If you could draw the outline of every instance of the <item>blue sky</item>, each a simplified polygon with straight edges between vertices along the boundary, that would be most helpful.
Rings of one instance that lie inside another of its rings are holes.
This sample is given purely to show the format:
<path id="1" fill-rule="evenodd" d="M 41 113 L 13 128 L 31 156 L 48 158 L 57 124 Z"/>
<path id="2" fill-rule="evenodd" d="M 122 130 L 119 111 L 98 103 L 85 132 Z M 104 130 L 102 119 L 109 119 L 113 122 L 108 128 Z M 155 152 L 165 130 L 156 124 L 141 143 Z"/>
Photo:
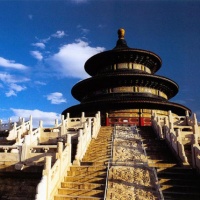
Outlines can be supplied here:
<path id="1" fill-rule="evenodd" d="M 35 120 L 34 123 L 38 124 L 39 119 L 43 119 L 46 126 L 52 124 L 56 118 L 60 118 L 60 113 L 66 108 L 78 103 L 71 95 L 71 89 L 74 84 L 88 76 L 84 71 L 84 64 L 87 59 L 93 55 L 102 51 L 111 49 L 115 46 L 117 39 L 117 30 L 122 27 L 127 31 L 125 37 L 129 47 L 149 50 L 155 53 L 161 57 L 163 63 L 161 68 L 156 74 L 168 77 L 178 83 L 179 87 L 179 93 L 171 101 L 183 104 L 188 107 L 200 117 L 200 84 L 199 80 L 200 76 L 200 28 L 199 24 L 200 14 L 200 1 L 176 1 L 170 0 L 166 1 L 108 0 L 33 0 L 9 0 L 7 1 L 0 1 L 0 79 L 0 119 L 6 121 L 10 116 L 14 121 L 20 117 L 28 118 L 31 114 Z"/>

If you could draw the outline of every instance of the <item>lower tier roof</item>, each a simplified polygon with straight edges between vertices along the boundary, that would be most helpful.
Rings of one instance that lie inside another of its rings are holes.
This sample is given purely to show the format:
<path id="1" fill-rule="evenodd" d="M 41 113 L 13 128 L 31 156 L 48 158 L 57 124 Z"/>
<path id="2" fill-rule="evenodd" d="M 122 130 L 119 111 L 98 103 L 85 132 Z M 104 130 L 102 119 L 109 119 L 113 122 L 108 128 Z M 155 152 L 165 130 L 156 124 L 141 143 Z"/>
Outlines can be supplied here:
<path id="1" fill-rule="evenodd" d="M 185 116 L 186 111 L 188 111 L 191 115 L 191 110 L 183 105 L 171 102 L 161 101 L 156 102 L 156 101 L 141 100 L 123 101 L 117 100 L 119 101 L 98 101 L 98 100 L 94 102 L 84 103 L 83 103 L 70 107 L 63 111 L 62 114 L 66 116 L 67 113 L 70 113 L 71 116 L 79 116 L 81 112 L 90 113 L 96 113 L 97 111 L 101 111 L 102 113 L 119 110 L 126 109 L 143 109 L 160 110 L 167 111 L 171 110 L 173 114 L 174 113 L 180 116 Z"/>

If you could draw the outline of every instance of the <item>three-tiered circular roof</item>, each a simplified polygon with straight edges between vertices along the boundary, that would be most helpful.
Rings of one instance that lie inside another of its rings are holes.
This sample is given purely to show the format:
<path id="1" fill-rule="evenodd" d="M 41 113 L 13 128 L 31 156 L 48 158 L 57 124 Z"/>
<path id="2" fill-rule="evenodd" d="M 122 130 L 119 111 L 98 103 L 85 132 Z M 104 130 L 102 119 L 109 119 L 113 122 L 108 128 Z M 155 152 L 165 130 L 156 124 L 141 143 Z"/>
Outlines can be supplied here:
<path id="1" fill-rule="evenodd" d="M 184 115 L 186 111 L 192 112 L 188 108 L 182 105 L 167 101 L 178 93 L 178 85 L 173 81 L 165 77 L 153 74 L 160 69 L 162 62 L 159 56 L 152 52 L 139 49 L 129 48 L 124 38 L 124 30 L 120 29 L 118 32 L 119 36 L 115 49 L 96 54 L 87 60 L 84 67 L 86 71 L 91 77 L 76 84 L 72 89 L 72 95 L 82 103 L 71 107 L 62 112 L 66 114 L 67 112 L 74 113 L 86 112 L 90 113 L 98 111 L 107 112 L 125 109 L 144 109 L 170 111 L 170 110 L 174 113 L 180 115 Z M 130 87 L 140 87 L 136 90 L 130 90 Z M 124 65 L 129 66 L 126 68 L 117 66 Z M 137 69 L 138 65 L 141 65 L 141 69 Z M 142 92 L 138 90 L 144 90 Z"/>

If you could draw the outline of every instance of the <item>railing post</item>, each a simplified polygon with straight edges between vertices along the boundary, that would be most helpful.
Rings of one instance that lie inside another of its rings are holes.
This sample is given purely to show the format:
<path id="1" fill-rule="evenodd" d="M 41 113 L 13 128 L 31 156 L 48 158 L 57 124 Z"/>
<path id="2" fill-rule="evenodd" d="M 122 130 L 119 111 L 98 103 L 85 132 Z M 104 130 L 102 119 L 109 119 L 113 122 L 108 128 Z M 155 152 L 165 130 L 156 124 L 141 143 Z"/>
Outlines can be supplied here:
<path id="1" fill-rule="evenodd" d="M 46 156 L 45 159 L 45 168 L 43 174 L 44 175 L 48 176 L 47 177 L 47 181 L 46 194 L 47 199 L 45 200 L 49 200 L 50 195 L 51 191 L 51 170 L 50 172 L 51 168 L 51 164 L 52 158 L 51 156 Z"/>
<path id="2" fill-rule="evenodd" d="M 29 125 L 29 129 L 30 133 L 32 133 L 33 127 L 33 122 L 32 115 L 30 115 L 29 120 L 30 124 Z"/>
<path id="3" fill-rule="evenodd" d="M 186 125 L 189 125 L 189 114 L 188 109 L 185 113 L 186 117 Z"/>
<path id="4" fill-rule="evenodd" d="M 58 119 L 55 119 L 55 123 L 54 127 L 58 127 Z"/>
<path id="5" fill-rule="evenodd" d="M 61 138 L 63 134 L 64 136 L 66 131 L 65 125 L 65 122 L 64 115 L 61 115 L 61 129 L 60 136 Z"/>
<path id="6" fill-rule="evenodd" d="M 12 119 L 10 117 L 8 123 L 9 130 L 13 129 L 12 128 Z"/>
<path id="7" fill-rule="evenodd" d="M 170 110 L 168 113 L 169 124 L 169 128 L 173 130 L 173 119 L 172 112 Z"/>
<path id="8" fill-rule="evenodd" d="M 85 113 L 83 111 L 81 114 L 81 125 L 84 123 L 85 119 Z"/>
<path id="9" fill-rule="evenodd" d="M 71 156 L 71 150 L 72 152 L 71 145 L 72 147 L 71 140 L 71 135 L 68 134 L 67 137 L 67 142 L 69 153 L 69 162 L 72 163 Z"/>
<path id="10" fill-rule="evenodd" d="M 198 124 L 197 118 L 195 113 L 193 113 L 192 119 L 193 117 L 193 122 L 195 125 Z"/>
<path id="11" fill-rule="evenodd" d="M 88 121 L 88 125 L 90 132 L 90 137 L 92 134 L 92 125 L 91 118 L 89 118 Z"/>
<path id="12" fill-rule="evenodd" d="M 62 157 L 63 147 L 63 143 L 62 142 L 58 142 L 57 146 L 58 145 L 57 149 L 58 151 L 58 159 L 60 159 L 60 165 L 59 172 L 59 176 L 61 179 L 62 173 Z"/>
<path id="13" fill-rule="evenodd" d="M 41 119 L 39 122 L 39 127 L 42 128 L 43 128 L 43 121 Z"/>
<path id="14" fill-rule="evenodd" d="M 83 138 L 83 130 L 81 129 L 79 129 L 79 133 L 78 140 L 77 150 L 74 162 L 72 163 L 75 165 L 81 166 L 80 165 L 81 156 L 80 155 L 82 151 L 83 143 L 82 136 Z"/>
<path id="15" fill-rule="evenodd" d="M 22 118 L 22 122 L 21 126 L 22 128 L 21 129 L 23 134 L 25 131 L 25 120 L 26 119 Z"/>
<path id="16" fill-rule="evenodd" d="M 66 130 L 69 126 L 70 116 L 70 113 L 67 113 L 66 120 Z"/>

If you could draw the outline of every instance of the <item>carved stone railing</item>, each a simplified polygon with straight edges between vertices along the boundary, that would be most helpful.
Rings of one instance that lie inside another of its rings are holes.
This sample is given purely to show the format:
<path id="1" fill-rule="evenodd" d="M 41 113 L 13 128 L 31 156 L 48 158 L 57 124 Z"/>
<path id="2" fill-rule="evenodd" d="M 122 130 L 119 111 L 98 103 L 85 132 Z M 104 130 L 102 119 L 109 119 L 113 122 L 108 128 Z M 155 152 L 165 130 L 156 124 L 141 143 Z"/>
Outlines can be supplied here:
<path id="1" fill-rule="evenodd" d="M 89 121 L 84 123 L 84 127 L 83 129 L 79 129 L 78 141 L 77 148 L 76 152 L 75 159 L 73 162 L 74 165 L 80 165 L 80 162 L 85 154 L 86 151 L 90 143 L 92 137 L 91 126 L 91 121 L 89 118 Z"/>
<path id="2" fill-rule="evenodd" d="M 200 173 L 200 148 L 199 144 L 194 144 L 192 149 L 192 153 L 193 167 L 197 169 L 198 173 Z"/>
<path id="3" fill-rule="evenodd" d="M 175 152 L 184 163 L 188 164 L 188 159 L 184 148 L 184 144 L 187 144 L 192 145 L 192 156 L 193 164 L 192 162 L 193 167 L 199 167 L 195 164 L 198 163 L 198 156 L 194 153 L 198 152 L 198 142 L 200 137 L 199 128 L 196 116 L 194 113 L 191 117 L 190 117 L 187 111 L 185 116 L 173 116 L 170 110 L 167 117 L 163 116 L 158 116 L 155 114 L 152 115 L 152 125 L 158 136 L 167 140 L 168 143 Z M 164 125 L 159 122 L 163 121 L 164 119 Z"/>
<path id="4" fill-rule="evenodd" d="M 43 171 L 43 176 L 40 182 L 37 187 L 37 189 L 36 200 L 49 200 L 53 199 L 53 196 L 56 192 L 58 186 L 61 181 L 63 180 L 64 176 L 63 176 L 69 168 L 71 165 L 71 137 L 72 136 L 68 135 L 67 142 L 67 144 L 64 150 L 63 149 L 63 143 L 59 142 L 58 152 L 57 159 L 53 166 L 51 168 L 52 163 L 52 159 L 51 156 L 44 157 L 46 158 L 46 160 L 45 167 Z"/>
<path id="5" fill-rule="evenodd" d="M 80 163 L 89 145 L 92 138 L 96 138 L 101 126 L 100 123 L 100 112 L 98 112 L 95 116 L 95 118 L 88 118 L 85 122 L 83 126 L 83 129 L 79 129 L 78 136 L 78 141 L 76 153 L 74 162 L 72 163 L 75 165 L 80 165 Z"/>
<path id="6" fill-rule="evenodd" d="M 58 154 L 57 159 L 53 166 L 51 167 L 52 158 L 48 156 L 46 158 L 46 162 L 45 167 L 43 171 L 43 176 L 40 183 L 38 184 L 37 191 L 36 200 L 49 200 L 53 199 L 53 195 L 56 194 L 57 188 L 59 184 L 64 177 L 65 172 L 68 170 L 71 165 L 72 162 L 71 157 L 71 135 L 67 133 L 67 142 L 64 151 L 62 151 L 61 143 L 59 141 L 60 145 L 60 146 Z M 74 119 L 74 124 L 71 123 L 70 125 L 74 125 L 73 128 L 77 127 L 79 136 L 78 137 L 78 141 L 75 159 L 74 164 L 78 164 L 79 165 L 84 155 L 91 140 L 91 138 L 96 137 L 98 133 L 101 126 L 100 119 L 100 112 L 99 112 L 94 116 L 96 117 L 84 117 L 84 113 L 82 113 L 82 116 L 80 120 L 80 118 L 71 118 Z M 59 128 L 60 126 L 62 136 L 69 127 L 69 114 L 67 118 L 65 121 L 63 116 L 60 125 L 56 122 L 54 127 Z M 80 122 L 78 122 L 78 119 L 79 119 Z"/>
<path id="7" fill-rule="evenodd" d="M 18 122 L 14 122 L 12 129 L 9 132 L 9 136 L 8 134 L 7 140 L 15 140 L 16 138 L 16 141 L 19 145 L 21 142 L 22 134 L 23 134 L 28 131 L 31 130 L 32 130 L 32 117 L 31 115 L 29 120 L 25 122 L 24 118 L 21 119 L 20 122 L 16 123 Z"/>

